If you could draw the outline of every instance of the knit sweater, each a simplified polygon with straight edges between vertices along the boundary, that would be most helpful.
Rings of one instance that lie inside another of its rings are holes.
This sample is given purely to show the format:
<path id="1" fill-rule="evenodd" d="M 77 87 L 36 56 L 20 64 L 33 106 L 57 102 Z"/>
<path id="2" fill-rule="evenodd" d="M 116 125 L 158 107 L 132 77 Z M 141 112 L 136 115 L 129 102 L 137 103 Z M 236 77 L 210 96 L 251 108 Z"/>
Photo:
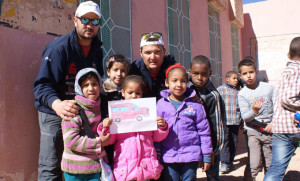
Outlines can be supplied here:
<path id="1" fill-rule="evenodd" d="M 98 157 L 97 155 L 101 153 L 101 141 L 97 133 L 97 127 L 100 122 L 101 118 L 100 109 L 100 99 L 93 101 L 79 95 L 78 94 L 75 98 L 78 105 L 79 105 L 84 109 L 88 119 L 91 129 L 95 134 L 96 138 L 94 139 L 88 138 L 86 134 L 83 129 L 81 116 L 77 115 L 76 117 L 70 119 L 70 121 L 62 121 L 62 129 L 64 144 L 64 150 L 62 158 L 61 167 L 62 171 L 73 174 L 92 174 L 100 172 L 101 168 Z"/>

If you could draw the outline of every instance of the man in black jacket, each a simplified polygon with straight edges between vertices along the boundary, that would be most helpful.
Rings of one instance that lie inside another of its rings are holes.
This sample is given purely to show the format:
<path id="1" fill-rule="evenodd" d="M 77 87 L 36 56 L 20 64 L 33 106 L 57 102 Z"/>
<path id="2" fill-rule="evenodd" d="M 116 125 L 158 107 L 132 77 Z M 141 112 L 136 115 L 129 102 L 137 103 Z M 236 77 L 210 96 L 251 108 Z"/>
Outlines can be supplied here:
<path id="1" fill-rule="evenodd" d="M 169 55 L 165 56 L 166 49 L 164 48 L 164 44 L 162 34 L 158 32 L 152 33 L 146 33 L 142 34 L 140 45 L 140 52 L 141 58 L 140 58 L 131 64 L 129 75 L 133 75 L 131 74 L 142 76 L 147 84 L 147 89 L 144 96 L 147 97 L 156 97 L 158 101 L 160 97 L 160 90 L 166 89 L 165 82 L 165 72 L 168 67 L 176 63 L 173 56 Z"/>
<path id="2" fill-rule="evenodd" d="M 76 73 L 80 70 L 87 67 L 93 67 L 103 76 L 102 60 L 103 56 L 101 47 L 102 43 L 97 37 L 100 26 L 101 12 L 100 14 L 99 6 L 91 1 L 88 1 L 80 4 L 75 13 L 74 21 L 75 29 L 70 33 L 57 38 L 50 42 L 44 49 L 40 70 L 38 75 L 34 83 L 35 106 L 38 110 L 41 135 L 38 174 L 38 180 L 62 180 L 62 173 L 60 168 L 60 164 L 63 148 L 63 144 L 61 128 L 61 119 L 67 119 L 74 116 L 79 113 L 74 100 L 74 84 Z"/>

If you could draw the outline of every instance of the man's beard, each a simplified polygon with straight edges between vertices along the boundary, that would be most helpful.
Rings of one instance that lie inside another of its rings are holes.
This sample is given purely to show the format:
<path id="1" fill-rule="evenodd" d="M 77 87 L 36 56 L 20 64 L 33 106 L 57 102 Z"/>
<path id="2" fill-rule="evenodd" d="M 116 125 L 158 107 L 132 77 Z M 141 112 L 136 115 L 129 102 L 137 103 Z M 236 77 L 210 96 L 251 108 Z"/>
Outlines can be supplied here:
<path id="1" fill-rule="evenodd" d="M 79 37 L 83 39 L 90 40 L 88 39 L 93 39 L 98 35 L 96 34 L 95 34 L 91 37 L 87 37 L 83 35 L 85 34 L 79 34 L 78 32 Z"/>

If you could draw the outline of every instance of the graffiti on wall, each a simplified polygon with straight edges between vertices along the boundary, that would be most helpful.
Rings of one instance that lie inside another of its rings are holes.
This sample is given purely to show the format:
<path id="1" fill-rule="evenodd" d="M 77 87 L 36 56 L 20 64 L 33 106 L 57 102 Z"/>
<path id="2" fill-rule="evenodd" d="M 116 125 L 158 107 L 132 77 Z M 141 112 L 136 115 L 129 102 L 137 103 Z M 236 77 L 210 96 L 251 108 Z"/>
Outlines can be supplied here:
<path id="1" fill-rule="evenodd" d="M 36 1 L 28 0 L 0 0 L 0 25 L 3 26 L 16 29 L 21 29 L 33 32 L 44 34 L 60 35 L 71 31 L 74 27 L 73 18 L 78 2 L 77 0 L 51 0 L 47 1 L 35 0 Z"/>

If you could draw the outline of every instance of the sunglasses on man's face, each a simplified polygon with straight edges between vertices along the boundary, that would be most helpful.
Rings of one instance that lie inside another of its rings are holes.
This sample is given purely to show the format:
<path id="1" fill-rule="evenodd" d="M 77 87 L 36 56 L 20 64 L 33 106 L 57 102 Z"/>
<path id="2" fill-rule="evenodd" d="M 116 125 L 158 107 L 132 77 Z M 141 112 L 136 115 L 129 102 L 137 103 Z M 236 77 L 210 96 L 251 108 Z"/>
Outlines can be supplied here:
<path id="1" fill-rule="evenodd" d="M 146 33 L 142 34 L 142 39 L 147 40 L 153 40 L 151 39 L 156 40 L 157 40 L 162 37 L 162 33 L 158 32 L 155 32 L 151 33 Z"/>
<path id="2" fill-rule="evenodd" d="M 98 26 L 100 23 L 101 22 L 100 19 L 91 19 L 84 17 L 78 17 L 76 18 L 80 19 L 81 23 L 85 25 L 89 24 L 90 20 L 92 22 L 90 23 L 94 26 Z"/>

